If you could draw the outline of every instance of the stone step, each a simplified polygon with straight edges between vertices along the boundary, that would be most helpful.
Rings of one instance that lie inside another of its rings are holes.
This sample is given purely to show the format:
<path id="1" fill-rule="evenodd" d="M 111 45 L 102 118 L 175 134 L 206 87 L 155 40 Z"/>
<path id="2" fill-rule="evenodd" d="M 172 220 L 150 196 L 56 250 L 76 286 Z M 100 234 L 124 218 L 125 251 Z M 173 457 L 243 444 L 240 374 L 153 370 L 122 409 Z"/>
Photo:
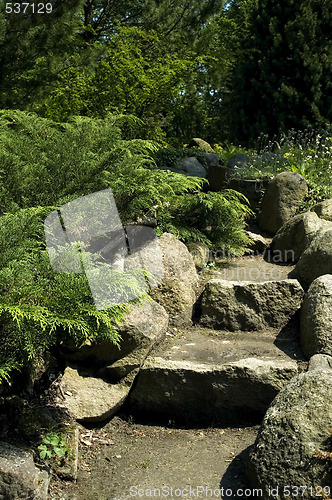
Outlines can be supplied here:
<path id="1" fill-rule="evenodd" d="M 298 335 L 294 327 L 286 327 L 280 331 L 276 330 L 267 330 L 263 332 L 238 332 L 234 333 L 197 328 L 185 331 L 183 335 L 168 335 L 167 340 L 161 345 L 147 358 L 140 371 L 126 405 L 126 411 L 132 414 L 148 415 L 157 417 L 170 418 L 180 423 L 213 422 L 233 422 L 251 413 L 257 419 L 261 417 L 279 391 L 299 370 L 299 364 L 304 358 L 297 339 Z"/>
<path id="2" fill-rule="evenodd" d="M 218 261 L 219 266 L 217 270 L 213 269 L 206 272 L 211 278 L 220 279 L 231 281 L 249 281 L 253 282 L 272 281 L 283 280 L 288 278 L 290 272 L 294 269 L 295 265 L 290 264 L 286 264 L 281 261 L 277 264 L 276 262 L 271 262 L 265 259 L 272 256 L 270 250 L 267 250 L 264 255 L 255 253 L 246 256 L 222 259 L 223 254 L 219 255 L 216 251 L 216 258 Z"/>
<path id="3" fill-rule="evenodd" d="M 267 328 L 280 328 L 288 322 L 296 312 L 300 309 L 304 292 L 299 282 L 295 279 L 269 280 L 260 282 L 252 281 L 231 281 L 220 279 L 212 279 L 206 285 L 202 295 L 200 323 L 205 326 L 232 331 L 243 330 L 263 330 Z"/>

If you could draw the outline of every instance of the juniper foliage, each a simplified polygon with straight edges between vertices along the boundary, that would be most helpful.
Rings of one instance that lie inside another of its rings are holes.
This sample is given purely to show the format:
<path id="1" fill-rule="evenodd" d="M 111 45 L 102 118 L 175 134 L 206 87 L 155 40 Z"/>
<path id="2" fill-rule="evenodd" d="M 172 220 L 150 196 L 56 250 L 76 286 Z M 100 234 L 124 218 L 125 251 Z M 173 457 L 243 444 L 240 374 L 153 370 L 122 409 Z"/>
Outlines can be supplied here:
<path id="1" fill-rule="evenodd" d="M 26 112 L 3 110 L 0 114 L 0 210 L 0 286 L 1 290 L 0 307 L 1 341 L 0 379 L 8 380 L 12 371 L 29 365 L 51 347 L 70 338 L 77 347 L 87 341 L 99 341 L 105 339 L 118 343 L 119 338 L 115 328 L 128 310 L 128 304 L 96 311 L 85 274 L 58 273 L 52 269 L 45 244 L 43 223 L 48 214 L 63 204 L 82 196 L 107 188 L 112 189 L 123 225 L 154 217 L 157 222 L 157 232 L 170 231 L 184 241 L 203 241 L 208 244 L 222 246 L 236 250 L 245 242 L 244 220 L 249 211 L 244 198 L 234 192 L 202 193 L 202 180 L 158 169 L 153 157 L 160 147 L 157 143 L 139 139 L 140 121 L 133 117 L 109 116 L 104 120 L 76 117 L 67 123 L 59 124 Z M 123 274 L 117 282 L 124 294 L 138 288 L 136 276 Z"/>
<path id="2" fill-rule="evenodd" d="M 45 218 L 55 207 L 39 207 L 18 210 L 13 214 L 7 214 L 0 217 L 0 314 L 1 338 L 0 379 L 9 380 L 11 371 L 25 367 L 40 358 L 47 349 L 64 341 L 71 341 L 78 346 L 86 342 L 108 340 L 117 344 L 120 339 L 115 327 L 123 320 L 125 313 L 129 310 L 127 305 L 121 305 L 103 310 L 97 310 L 93 302 L 88 282 L 85 274 L 59 273 L 52 269 L 45 245 L 43 223 Z"/>
<path id="3" fill-rule="evenodd" d="M 0 115 L 0 162 L 2 166 L 0 188 L 0 209 L 2 213 L 28 207 L 60 205 L 76 198 L 107 188 L 112 189 L 123 224 L 154 216 L 157 220 L 159 233 L 166 230 L 175 233 L 180 239 L 205 241 L 209 244 L 224 245 L 238 249 L 245 240 L 243 231 L 244 217 L 250 213 L 244 198 L 234 192 L 202 194 L 202 179 L 156 169 L 156 159 L 164 156 L 157 153 L 161 148 L 157 142 L 138 139 L 141 122 L 135 117 L 119 115 L 110 115 L 105 120 L 76 117 L 67 123 L 59 124 L 30 113 L 14 111 L 2 111 Z M 206 232 L 205 225 L 211 225 L 212 230 Z M 209 219 L 212 224 L 205 224 Z"/>

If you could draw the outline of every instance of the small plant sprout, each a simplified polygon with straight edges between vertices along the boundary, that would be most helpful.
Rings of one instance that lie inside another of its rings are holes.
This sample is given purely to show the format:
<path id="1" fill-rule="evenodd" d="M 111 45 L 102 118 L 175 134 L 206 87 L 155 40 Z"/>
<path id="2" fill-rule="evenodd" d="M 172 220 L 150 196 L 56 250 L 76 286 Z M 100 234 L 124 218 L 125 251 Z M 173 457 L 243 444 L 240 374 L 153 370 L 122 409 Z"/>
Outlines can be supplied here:
<path id="1" fill-rule="evenodd" d="M 42 439 L 43 443 L 40 445 L 38 447 L 40 458 L 44 460 L 54 458 L 54 457 L 63 458 L 67 455 L 71 455 L 72 454 L 67 445 L 61 433 L 50 432 Z"/>

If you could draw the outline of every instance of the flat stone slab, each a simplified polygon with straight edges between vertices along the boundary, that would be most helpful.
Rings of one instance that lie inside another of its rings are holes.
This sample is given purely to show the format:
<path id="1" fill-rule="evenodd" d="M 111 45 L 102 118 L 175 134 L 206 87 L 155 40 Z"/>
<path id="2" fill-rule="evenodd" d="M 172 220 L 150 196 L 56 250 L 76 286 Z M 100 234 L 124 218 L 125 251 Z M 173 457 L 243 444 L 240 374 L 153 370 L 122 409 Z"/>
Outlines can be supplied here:
<path id="1" fill-rule="evenodd" d="M 221 421 L 241 416 L 242 411 L 263 413 L 280 390 L 298 371 L 297 359 L 303 359 L 298 342 L 294 338 L 294 332 L 277 332 L 272 330 L 258 333 L 241 332 L 237 333 L 222 332 L 204 329 L 187 330 L 182 337 L 169 336 L 167 341 L 148 357 L 142 367 L 128 401 L 129 411 L 161 415 L 168 415 L 183 421 L 203 421 L 208 420 Z"/>
<path id="2" fill-rule="evenodd" d="M 264 256 L 255 254 L 246 256 L 239 257 L 227 260 L 225 259 L 218 259 L 218 253 L 216 257 L 219 267 L 218 271 L 211 271 L 211 278 L 221 279 L 231 281 L 243 281 L 260 282 L 270 280 L 278 280 L 287 279 L 289 274 L 294 268 L 296 266 L 282 263 L 278 264 L 264 260 Z M 272 254 L 267 249 L 267 258 Z"/>

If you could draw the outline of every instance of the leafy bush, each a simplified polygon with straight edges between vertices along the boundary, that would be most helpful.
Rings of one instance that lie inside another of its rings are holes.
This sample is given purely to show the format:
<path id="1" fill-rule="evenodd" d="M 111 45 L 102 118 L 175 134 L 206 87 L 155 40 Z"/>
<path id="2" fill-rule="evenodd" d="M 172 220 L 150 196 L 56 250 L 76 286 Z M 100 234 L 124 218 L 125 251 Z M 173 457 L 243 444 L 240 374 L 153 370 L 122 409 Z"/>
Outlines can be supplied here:
<path id="1" fill-rule="evenodd" d="M 253 157 L 255 155 L 255 151 L 246 149 L 240 146 L 237 146 L 230 143 L 227 143 L 223 145 L 219 144 L 214 144 L 214 150 L 217 155 L 218 155 L 221 165 L 222 165 L 226 166 L 228 161 L 233 155 L 238 154 L 245 154 L 249 156 L 249 157 Z"/>
<path id="2" fill-rule="evenodd" d="M 160 227 L 161 231 L 171 232 L 181 239 L 186 242 L 193 241 L 203 242 L 212 249 L 218 249 L 235 254 L 243 252 L 244 246 L 249 241 L 243 230 L 245 226 L 245 219 L 253 213 L 246 204 L 247 200 L 243 195 L 235 191 L 229 189 L 222 192 L 210 193 L 197 192 L 196 196 L 186 194 L 174 199 L 172 205 L 168 211 L 160 216 Z"/>
<path id="3" fill-rule="evenodd" d="M 238 245 L 239 229 L 243 223 L 243 216 L 247 211 L 244 198 L 239 195 L 213 194 L 202 195 L 202 180 L 152 168 L 156 163 L 160 164 L 168 157 L 167 166 L 173 166 L 176 159 L 193 153 L 203 156 L 202 152 L 183 149 L 177 150 L 160 148 L 158 144 L 150 141 L 135 139 L 135 131 L 139 130 L 140 122 L 133 117 L 111 116 L 104 120 L 77 117 L 67 124 L 58 124 L 29 113 L 2 111 L 0 115 L 0 158 L 2 169 L 0 196 L 0 207 L 3 212 L 40 205 L 57 206 L 81 196 L 110 187 L 113 192 L 123 224 L 149 216 L 156 216 L 159 229 L 172 231 L 182 240 L 207 238 L 202 217 L 199 227 L 195 227 L 198 212 L 206 215 L 209 209 L 214 216 L 214 227 L 224 227 L 225 219 L 229 225 L 227 231 L 227 245 L 231 245 L 232 231 Z M 208 240 L 220 243 L 221 231 L 210 231 Z M 123 139 L 123 128 L 129 138 Z M 221 214 L 220 206 L 224 207 Z"/>
<path id="4" fill-rule="evenodd" d="M 164 147 L 166 148 L 161 148 L 156 151 L 153 156 L 156 163 L 159 167 L 175 168 L 181 159 L 188 157 L 196 157 L 203 166 L 207 166 L 206 152 L 196 147 L 195 148 L 179 147 Z"/>
<path id="5" fill-rule="evenodd" d="M 70 339 L 78 346 L 87 341 L 99 341 L 107 339 L 115 343 L 120 340 L 115 328 L 116 324 L 123 320 L 124 315 L 128 310 L 127 306 L 121 305 L 105 310 L 96 310 L 92 298 L 88 282 L 84 274 L 57 273 L 52 269 L 45 246 L 43 234 L 43 221 L 53 208 L 49 207 L 40 207 L 19 210 L 13 214 L 6 214 L 0 218 L 0 314 L 1 336 L 0 379 L 9 380 L 9 374 L 14 369 L 21 369 L 40 357 L 51 346 Z"/>
<path id="6" fill-rule="evenodd" d="M 125 165 L 130 169 L 151 163 L 150 153 L 157 148 L 155 143 L 136 139 L 124 139 L 120 128 L 125 128 L 127 136 L 132 136 L 139 127 L 139 121 L 133 117 L 111 116 L 104 120 L 75 117 L 70 123 L 58 124 L 29 113 L 14 111 L 1 111 L 0 116 L 0 150 L 1 174 L 0 208 L 1 212 L 13 210 L 15 206 L 22 208 L 41 205 L 61 204 L 66 200 L 106 188 L 105 171 L 115 172 L 118 167 Z"/>
<path id="7" fill-rule="evenodd" d="M 319 132 L 312 129 L 302 131 L 291 130 L 286 134 L 281 135 L 278 139 L 269 140 L 263 135 L 258 141 L 258 150 L 255 156 L 251 150 L 247 153 L 252 159 L 245 168 L 239 170 L 235 173 L 236 177 L 256 179 L 257 178 L 272 177 L 281 172 L 286 170 L 300 173 L 307 181 L 309 188 L 309 194 L 306 198 L 304 208 L 314 204 L 324 199 L 332 196 L 332 130 L 327 130 Z"/>
<path id="8" fill-rule="evenodd" d="M 287 134 L 280 138 L 280 142 L 276 144 L 275 152 L 282 157 L 281 161 L 283 170 L 289 170 L 300 173 L 307 181 L 309 186 L 309 195 L 307 199 L 307 205 L 311 205 L 321 200 L 332 196 L 332 130 L 327 130 L 319 132 L 313 129 L 309 129 L 305 131 L 298 131 L 292 130 Z"/>
<path id="9" fill-rule="evenodd" d="M 1 111 L 0 116 L 0 162 L 1 166 L 0 199 L 0 277 L 1 296 L 0 301 L 1 348 L 0 379 L 8 380 L 13 369 L 19 369 L 30 364 L 52 346 L 70 338 L 77 346 L 87 341 L 99 341 L 105 339 L 117 343 L 119 339 L 114 327 L 129 309 L 125 305 L 97 311 L 93 303 L 88 282 L 84 274 L 57 273 L 51 267 L 44 240 L 43 224 L 45 217 L 59 206 L 76 198 L 107 188 L 112 189 L 123 225 L 147 217 L 156 217 L 158 234 L 168 230 L 184 241 L 196 240 L 238 251 L 246 240 L 243 230 L 245 217 L 249 212 L 245 198 L 231 191 L 220 193 L 203 193 L 201 179 L 156 169 L 153 156 L 158 150 L 158 144 L 135 138 L 139 123 L 134 117 L 110 116 L 104 120 L 77 117 L 67 124 L 58 124 L 32 114 L 16 111 Z M 125 290 L 136 288 L 135 279 L 123 275 L 118 284 Z"/>

